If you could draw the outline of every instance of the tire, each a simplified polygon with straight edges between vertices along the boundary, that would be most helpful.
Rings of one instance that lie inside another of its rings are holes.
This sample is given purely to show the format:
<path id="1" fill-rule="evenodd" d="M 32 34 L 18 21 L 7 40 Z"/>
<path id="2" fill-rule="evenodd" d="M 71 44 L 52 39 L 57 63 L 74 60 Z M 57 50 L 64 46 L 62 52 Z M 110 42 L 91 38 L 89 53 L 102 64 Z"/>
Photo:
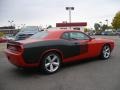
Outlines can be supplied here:
<path id="1" fill-rule="evenodd" d="M 104 60 L 108 59 L 109 57 L 110 59 L 111 53 L 111 49 L 109 45 L 104 45 L 102 49 L 100 57 Z"/>
<path id="2" fill-rule="evenodd" d="M 51 74 L 56 72 L 60 69 L 61 63 L 61 58 L 60 57 L 57 53 L 51 52 L 47 54 L 46 54 L 43 58 L 41 62 L 41 69 L 43 72 L 43 73 L 47 74 Z"/>

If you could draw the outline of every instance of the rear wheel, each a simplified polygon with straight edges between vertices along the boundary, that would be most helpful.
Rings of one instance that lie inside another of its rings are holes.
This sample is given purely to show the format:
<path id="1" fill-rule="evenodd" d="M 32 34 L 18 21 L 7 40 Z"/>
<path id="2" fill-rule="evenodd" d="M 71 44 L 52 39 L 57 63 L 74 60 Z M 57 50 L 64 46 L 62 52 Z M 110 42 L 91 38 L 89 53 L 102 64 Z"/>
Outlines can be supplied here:
<path id="1" fill-rule="evenodd" d="M 101 56 L 102 59 L 108 59 L 111 55 L 111 49 L 109 45 L 104 45 L 100 56 Z"/>
<path id="2" fill-rule="evenodd" d="M 50 74 L 54 73 L 59 70 L 61 64 L 61 60 L 60 56 L 56 53 L 49 53 L 45 55 L 41 63 L 42 64 L 41 67 L 43 72 Z"/>

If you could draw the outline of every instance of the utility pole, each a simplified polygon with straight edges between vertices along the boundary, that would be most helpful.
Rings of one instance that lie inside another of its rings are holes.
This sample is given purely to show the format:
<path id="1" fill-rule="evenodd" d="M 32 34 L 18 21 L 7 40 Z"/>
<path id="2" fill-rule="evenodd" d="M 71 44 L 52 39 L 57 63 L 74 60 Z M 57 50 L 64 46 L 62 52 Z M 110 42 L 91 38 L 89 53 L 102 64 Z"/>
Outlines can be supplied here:
<path id="1" fill-rule="evenodd" d="M 74 10 L 74 7 L 66 7 L 66 10 L 70 11 L 69 12 L 69 23 L 71 23 L 71 10 Z"/>
<path id="2" fill-rule="evenodd" d="M 108 19 L 104 20 L 106 21 L 107 28 L 108 30 Z"/>
<path id="3" fill-rule="evenodd" d="M 15 21 L 11 20 L 8 20 L 8 21 L 10 24 L 10 26 L 13 26 L 13 22 Z"/>
<path id="4" fill-rule="evenodd" d="M 69 23 L 71 23 L 71 11 L 74 10 L 74 7 L 66 7 L 66 10 L 70 11 L 69 12 Z M 71 25 L 70 28 L 71 30 Z"/>

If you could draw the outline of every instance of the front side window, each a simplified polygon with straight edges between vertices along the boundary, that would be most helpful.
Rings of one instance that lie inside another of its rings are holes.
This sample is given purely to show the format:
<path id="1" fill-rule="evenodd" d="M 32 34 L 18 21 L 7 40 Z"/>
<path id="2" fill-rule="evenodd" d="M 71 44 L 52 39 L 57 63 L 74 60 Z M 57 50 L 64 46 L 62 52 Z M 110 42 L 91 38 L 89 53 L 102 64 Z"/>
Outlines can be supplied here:
<path id="1" fill-rule="evenodd" d="M 70 38 L 73 39 L 81 40 L 88 39 L 89 39 L 88 36 L 82 33 L 78 32 L 71 32 L 70 34 Z"/>
<path id="2" fill-rule="evenodd" d="M 76 40 L 88 40 L 90 38 L 88 36 L 83 33 L 79 32 L 66 32 L 68 33 L 64 33 L 62 36 L 63 39 Z"/>

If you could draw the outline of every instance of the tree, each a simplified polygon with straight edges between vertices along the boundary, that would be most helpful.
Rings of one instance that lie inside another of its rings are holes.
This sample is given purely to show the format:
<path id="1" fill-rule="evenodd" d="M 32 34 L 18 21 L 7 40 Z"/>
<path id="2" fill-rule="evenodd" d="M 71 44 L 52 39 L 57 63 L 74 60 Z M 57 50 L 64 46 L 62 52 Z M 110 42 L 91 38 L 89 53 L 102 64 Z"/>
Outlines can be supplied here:
<path id="1" fill-rule="evenodd" d="M 102 31 L 105 31 L 105 29 L 108 29 L 108 26 L 104 24 L 101 26 Z"/>
<path id="2" fill-rule="evenodd" d="M 112 23 L 111 23 L 114 29 L 116 29 L 116 30 L 120 28 L 120 10 L 119 13 L 118 11 L 113 19 Z"/>
<path id="3" fill-rule="evenodd" d="M 86 28 L 84 28 L 84 32 L 88 32 L 88 29 Z"/>
<path id="4" fill-rule="evenodd" d="M 112 26 L 108 26 L 108 29 L 113 29 L 113 27 Z"/>
<path id="5" fill-rule="evenodd" d="M 0 32 L 0 37 L 4 36 L 4 33 L 2 32 Z"/>
<path id="6" fill-rule="evenodd" d="M 94 26 L 94 27 L 96 31 L 101 29 L 99 28 L 101 27 L 99 23 L 95 23 Z"/>

